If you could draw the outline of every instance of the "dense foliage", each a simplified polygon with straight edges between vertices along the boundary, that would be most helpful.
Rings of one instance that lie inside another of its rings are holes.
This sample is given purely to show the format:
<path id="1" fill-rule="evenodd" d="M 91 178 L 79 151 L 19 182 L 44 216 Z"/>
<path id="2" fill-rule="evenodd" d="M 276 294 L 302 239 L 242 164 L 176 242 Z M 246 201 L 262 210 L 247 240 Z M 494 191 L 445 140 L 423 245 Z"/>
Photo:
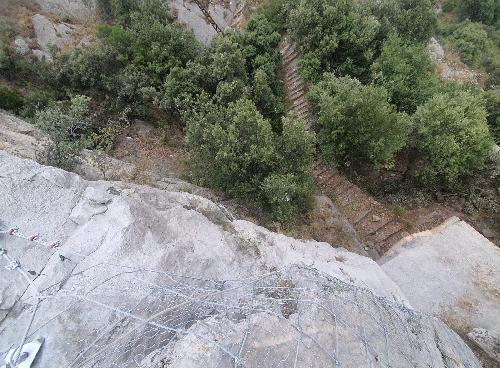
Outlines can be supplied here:
<path id="1" fill-rule="evenodd" d="M 24 104 L 23 97 L 15 90 L 8 87 L 2 86 L 0 84 L 0 109 L 2 109 L 16 113 L 19 113 L 22 108 Z"/>
<path id="2" fill-rule="evenodd" d="M 434 29 L 436 22 L 436 16 L 434 8 L 434 1 L 430 0 L 381 0 L 377 1 L 365 0 L 361 2 L 363 9 L 376 17 L 380 24 L 378 39 L 382 39 L 386 37 L 390 34 L 396 34 L 408 42 L 420 43 L 425 42 L 430 38 Z"/>
<path id="3" fill-rule="evenodd" d="M 459 10 L 461 15 L 463 19 L 469 19 L 473 21 L 481 22 L 487 24 L 495 24 L 499 22 L 500 16 L 500 0 L 460 0 L 459 5 Z"/>
<path id="4" fill-rule="evenodd" d="M 67 170 L 72 168 L 78 161 L 79 152 L 85 146 L 84 137 L 84 132 L 88 129 L 91 124 L 91 119 L 89 106 L 90 98 L 78 95 L 73 97 L 69 103 L 60 105 L 51 106 L 37 112 L 34 118 L 34 123 L 49 136 L 50 142 L 46 143 L 39 157 L 45 164 L 62 168 Z"/>
<path id="5" fill-rule="evenodd" d="M 174 67 L 165 80 L 163 94 L 157 101 L 162 108 L 174 111 L 179 115 L 192 109 L 203 91 L 224 105 L 243 97 L 251 99 L 265 117 L 271 119 L 278 131 L 281 117 L 284 113 L 284 95 L 279 76 L 279 66 L 280 60 L 278 47 L 281 37 L 272 24 L 263 15 L 252 18 L 245 30 L 237 33 L 229 33 L 222 37 L 218 37 L 214 39 L 209 49 L 183 67 Z"/>
<path id="6" fill-rule="evenodd" d="M 481 25 L 477 23 L 466 22 L 454 31 L 449 38 L 452 45 L 459 51 L 461 59 L 466 63 L 472 66 L 478 66 L 482 59 L 483 54 L 486 49 L 488 35 Z"/>
<path id="7" fill-rule="evenodd" d="M 341 0 L 332 2 L 321 0 L 302 0 L 297 7 L 291 10 L 288 24 L 293 38 L 300 46 L 303 52 L 302 69 L 304 77 L 311 81 L 317 81 L 323 71 L 337 72 L 341 75 L 350 75 L 366 79 L 374 53 L 374 40 L 380 26 L 374 16 L 362 14 L 352 0 Z"/>
<path id="8" fill-rule="evenodd" d="M 286 115 L 287 106 L 283 85 L 279 45 L 286 32 L 302 51 L 300 72 L 311 84 L 310 100 L 322 158 L 343 167 L 363 167 L 363 172 L 390 168 L 404 156 L 422 184 L 449 186 L 480 167 L 491 144 L 488 127 L 498 140 L 499 99 L 497 90 L 481 93 L 474 88 L 440 80 L 427 53 L 426 45 L 435 28 L 436 14 L 433 0 L 273 0 L 266 2 L 240 31 L 227 31 L 205 46 L 197 42 L 193 34 L 174 21 L 164 0 L 97 0 L 96 4 L 106 24 L 98 25 L 95 44 L 57 52 L 50 64 L 18 56 L 12 49 L 12 33 L 0 18 L 0 74 L 8 87 L 26 79 L 20 93 L 0 86 L 0 106 L 32 118 L 53 139 L 41 155 L 45 162 L 67 168 L 75 164 L 79 150 L 84 147 L 100 152 L 109 149 L 117 132 L 131 118 L 149 119 L 169 130 L 168 122 L 173 119 L 185 128 L 190 155 L 189 166 L 193 178 L 203 184 L 223 190 L 230 196 L 243 198 L 263 206 L 280 222 L 290 222 L 309 205 L 313 187 L 310 173 L 315 153 L 315 137 L 298 118 Z M 492 76 L 486 85 L 493 88 L 499 84 L 499 35 L 496 23 L 498 0 L 447 0 L 442 8 L 454 12 L 453 22 L 439 20 L 438 31 L 450 47 L 458 51 L 465 62 L 485 69 Z"/>
<path id="9" fill-rule="evenodd" d="M 437 94 L 425 104 L 419 107 L 413 117 L 415 132 L 414 143 L 420 161 L 416 171 L 417 175 L 427 183 L 451 185 L 456 183 L 461 176 L 472 174 L 474 170 L 482 166 L 491 148 L 492 140 L 486 121 L 486 113 L 480 97 L 466 92 L 460 92 L 456 94 Z"/>
<path id="10" fill-rule="evenodd" d="M 438 77 L 435 73 L 434 67 L 423 45 L 406 43 L 397 36 L 392 35 L 383 43 L 381 54 L 372 66 L 373 79 L 375 83 L 381 85 L 389 92 L 391 101 L 397 106 L 398 110 L 413 113 L 416 108 L 432 96 L 438 87 L 439 83 Z"/>
<path id="11" fill-rule="evenodd" d="M 485 101 L 487 113 L 488 113 L 487 119 L 490 130 L 494 138 L 497 145 L 500 145 L 500 92 L 494 90 L 490 90 L 485 92 L 483 96 Z"/>
<path id="12" fill-rule="evenodd" d="M 243 97 L 225 107 L 213 101 L 206 102 L 196 112 L 191 114 L 187 127 L 188 142 L 191 150 L 191 164 L 194 174 L 204 184 L 221 189 L 232 195 L 264 203 L 279 221 L 289 222 L 304 208 L 302 204 L 306 203 L 312 191 L 312 185 L 309 174 L 312 164 L 314 151 L 313 136 L 306 131 L 303 123 L 291 118 L 283 119 L 283 130 L 281 134 L 273 132 L 271 122 L 262 116 L 252 101 Z"/>
<path id="13" fill-rule="evenodd" d="M 404 147 L 409 130 L 408 118 L 405 114 L 397 113 L 394 108 L 389 102 L 387 92 L 382 88 L 372 85 L 363 85 L 358 81 L 347 77 L 337 78 L 333 74 L 328 74 L 310 91 L 310 99 L 314 110 L 318 118 L 319 139 L 323 155 L 327 160 L 341 163 L 354 164 L 371 164 L 376 168 L 393 166 L 395 154 Z"/>

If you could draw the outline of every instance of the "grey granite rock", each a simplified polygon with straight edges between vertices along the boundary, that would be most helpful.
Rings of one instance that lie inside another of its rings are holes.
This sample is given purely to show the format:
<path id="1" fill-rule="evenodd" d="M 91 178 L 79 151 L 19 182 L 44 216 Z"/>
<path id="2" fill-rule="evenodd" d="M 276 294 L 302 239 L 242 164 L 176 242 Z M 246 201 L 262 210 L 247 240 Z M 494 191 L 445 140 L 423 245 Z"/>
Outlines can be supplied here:
<path id="1" fill-rule="evenodd" d="M 19 230 L 13 235 L 1 235 L 0 242 L 12 259 L 19 260 L 21 267 L 12 271 L 0 266 L 0 310 L 5 311 L 0 320 L 0 351 L 4 352 L 18 344 L 25 329 L 29 326 L 28 338 L 41 335 L 45 342 L 34 367 L 98 366 L 103 367 L 285 367 L 382 366 L 405 367 L 480 367 L 479 362 L 460 338 L 436 318 L 413 310 L 399 289 L 374 261 L 328 244 L 294 239 L 274 233 L 246 221 L 234 220 L 218 205 L 202 197 L 186 193 L 172 192 L 120 182 L 85 181 L 77 175 L 22 159 L 0 150 L 0 225 L 4 230 L 16 224 Z M 62 242 L 59 248 L 47 247 L 56 240 Z M 39 234 L 36 242 L 27 240 L 31 234 Z M 22 273 L 32 269 L 37 276 Z"/>

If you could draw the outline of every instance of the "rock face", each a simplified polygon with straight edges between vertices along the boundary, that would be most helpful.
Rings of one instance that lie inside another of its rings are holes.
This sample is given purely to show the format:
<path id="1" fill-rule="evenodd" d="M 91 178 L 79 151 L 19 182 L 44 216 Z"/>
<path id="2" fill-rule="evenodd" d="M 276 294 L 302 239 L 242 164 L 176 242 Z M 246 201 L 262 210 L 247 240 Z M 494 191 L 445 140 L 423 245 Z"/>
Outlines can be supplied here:
<path id="1" fill-rule="evenodd" d="M 379 261 L 383 269 L 400 287 L 415 308 L 438 316 L 463 336 L 476 329 L 484 330 L 490 341 L 500 341 L 500 249 L 463 221 L 453 218 L 434 230 L 411 236 L 398 244 Z M 477 343 L 484 348 L 495 344 L 482 344 Z M 496 354 L 492 351 L 485 351 L 491 356 Z M 498 360 L 498 349 L 496 355 Z M 500 348 L 497 344 L 496 349 Z"/>
<path id="2" fill-rule="evenodd" d="M 297 240 L 271 232 L 246 221 L 235 220 L 220 206 L 202 197 L 186 193 L 171 192 L 120 182 L 88 182 L 73 174 L 12 156 L 0 150 L 0 227 L 4 229 L 0 242 L 7 251 L 0 269 L 0 345 L 2 353 L 18 344 L 27 327 L 29 337 L 40 336 L 46 339 L 34 367 L 182 367 L 350 367 L 373 366 L 412 367 L 480 367 L 479 362 L 461 339 L 436 318 L 410 309 L 406 298 L 376 263 L 369 259 L 323 243 Z M 14 225 L 19 228 L 8 235 L 4 231 Z M 12 271 L 4 267 L 10 259 L 20 261 L 10 264 Z M 60 248 L 49 247 L 59 240 Z"/>
<path id="3" fill-rule="evenodd" d="M 96 14 L 95 1 L 93 0 L 36 0 L 36 1 L 43 11 L 55 14 L 62 17 L 71 18 L 78 21 L 83 22 L 95 19 Z"/>
<path id="4" fill-rule="evenodd" d="M 50 52 L 50 47 L 53 46 L 61 48 L 73 42 L 73 34 L 77 28 L 77 27 L 67 23 L 54 23 L 44 16 L 36 13 L 32 18 L 33 25 L 37 41 L 42 51 L 46 53 Z"/>
<path id="5" fill-rule="evenodd" d="M 43 145 L 46 138 L 43 133 L 30 124 L 21 119 L 0 110 L 0 149 L 20 157 L 35 160 L 36 158 L 36 153 Z"/>
<path id="6" fill-rule="evenodd" d="M 217 33 L 213 27 L 208 23 L 199 7 L 193 1 L 173 0 L 169 0 L 168 4 L 176 15 L 178 20 L 189 27 L 194 33 L 197 40 L 205 44 L 209 44 L 210 42 Z M 226 29 L 232 21 L 234 12 L 235 12 L 237 1 L 222 2 L 217 1 L 213 2 L 200 2 L 209 4 L 207 9 L 214 20 L 221 29 Z"/>

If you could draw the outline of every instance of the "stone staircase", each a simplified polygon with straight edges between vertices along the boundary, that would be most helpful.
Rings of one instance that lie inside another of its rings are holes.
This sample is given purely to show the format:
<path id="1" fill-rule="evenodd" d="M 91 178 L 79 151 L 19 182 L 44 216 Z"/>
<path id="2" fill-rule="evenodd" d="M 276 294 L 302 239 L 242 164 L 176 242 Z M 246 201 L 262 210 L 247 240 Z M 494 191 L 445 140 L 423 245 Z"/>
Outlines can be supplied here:
<path id="1" fill-rule="evenodd" d="M 339 174 L 336 169 L 331 168 L 318 161 L 313 170 L 313 174 L 317 188 L 324 194 L 330 197 L 338 208 L 355 230 L 357 234 L 364 244 L 366 250 L 372 258 L 377 259 L 387 251 L 390 247 L 403 238 L 409 235 L 404 224 L 395 216 L 391 210 L 376 200 L 366 192 L 351 182 L 344 176 Z"/>
<path id="2" fill-rule="evenodd" d="M 282 43 L 280 50 L 282 61 L 283 76 L 289 105 L 289 111 L 301 118 L 311 127 L 312 120 L 309 111 L 307 96 L 308 89 L 307 84 L 298 72 L 299 68 L 299 50 L 291 43 L 290 43 L 285 39 Z"/>
<path id="3" fill-rule="evenodd" d="M 373 259 L 377 259 L 382 255 L 395 243 L 409 234 L 406 230 L 406 226 L 397 218 L 391 210 L 377 201 L 366 192 L 350 181 L 336 170 L 318 161 L 314 168 L 313 174 L 318 191 L 332 199 L 335 204 L 355 230 L 365 249 Z M 285 38 L 282 43 L 280 50 L 282 58 L 282 66 L 284 82 L 290 111 L 301 118 L 311 127 L 313 123 L 307 99 L 308 85 L 298 73 L 299 67 L 299 50 Z"/>

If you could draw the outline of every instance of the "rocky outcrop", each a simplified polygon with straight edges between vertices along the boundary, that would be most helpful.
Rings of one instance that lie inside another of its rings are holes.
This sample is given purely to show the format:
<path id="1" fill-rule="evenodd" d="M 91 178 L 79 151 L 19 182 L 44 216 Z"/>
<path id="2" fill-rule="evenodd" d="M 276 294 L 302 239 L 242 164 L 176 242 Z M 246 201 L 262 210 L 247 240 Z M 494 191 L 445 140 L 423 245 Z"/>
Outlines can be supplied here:
<path id="1" fill-rule="evenodd" d="M 74 41 L 73 36 L 76 31 L 79 28 L 68 23 L 54 23 L 46 17 L 39 14 L 34 14 L 32 20 L 37 42 L 41 50 L 47 55 L 49 55 L 51 47 L 56 47 L 60 49 L 70 44 Z"/>
<path id="2" fill-rule="evenodd" d="M 493 348 L 487 348 L 495 345 L 491 341 L 500 342 L 500 249 L 465 222 L 455 217 L 433 230 L 410 236 L 393 247 L 379 262 L 382 268 L 401 288 L 415 308 L 438 316 L 463 336 L 469 335 L 472 340 L 477 340 L 477 344 L 487 350 L 488 355 L 498 357 L 498 344 L 496 353 Z M 487 342 L 480 337 L 488 336 Z M 479 328 L 482 334 L 474 333 Z"/>
<path id="3" fill-rule="evenodd" d="M 246 221 L 234 220 L 224 208 L 202 197 L 186 193 L 165 191 L 121 182 L 85 181 L 76 175 L 12 156 L 0 150 L 0 219 L 3 230 L 0 242 L 10 258 L 10 269 L 0 266 L 0 320 L 0 345 L 3 351 L 18 344 L 27 326 L 28 337 L 37 335 L 46 339 L 34 367 L 96 366 L 103 367 L 227 367 L 286 367 L 290 366 L 329 367 L 391 366 L 396 367 L 480 367 L 479 362 L 460 338 L 436 318 L 410 309 L 405 297 L 378 265 L 370 259 L 324 243 L 297 240 L 271 232 Z M 5 230 L 15 225 L 18 229 L 6 234 Z M 57 240 L 61 242 L 59 248 L 49 247 Z"/>
<path id="4" fill-rule="evenodd" d="M 46 12 L 51 13 L 64 18 L 69 18 L 81 22 L 91 21 L 95 19 L 96 15 L 96 8 L 94 0 L 36 0 L 41 9 Z"/>

